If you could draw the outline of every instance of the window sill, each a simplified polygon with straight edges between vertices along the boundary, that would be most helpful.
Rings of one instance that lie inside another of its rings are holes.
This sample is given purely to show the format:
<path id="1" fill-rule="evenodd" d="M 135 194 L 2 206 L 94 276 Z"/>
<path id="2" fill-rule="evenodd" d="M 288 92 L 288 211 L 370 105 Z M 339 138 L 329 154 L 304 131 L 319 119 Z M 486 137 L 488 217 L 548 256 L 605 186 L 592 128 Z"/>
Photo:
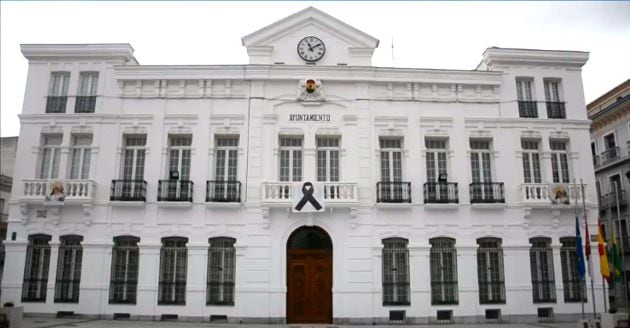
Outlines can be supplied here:
<path id="1" fill-rule="evenodd" d="M 234 303 L 206 303 L 206 306 L 212 306 L 227 307 L 231 307 L 235 306 Z"/>
<path id="2" fill-rule="evenodd" d="M 192 207 L 192 202 L 186 201 L 158 201 L 157 203 L 159 207 L 172 208 L 187 208 Z"/>
<path id="3" fill-rule="evenodd" d="M 461 204 L 457 203 L 425 203 L 424 207 L 425 207 L 426 210 L 457 210 Z"/>
<path id="4" fill-rule="evenodd" d="M 397 307 L 410 306 L 410 302 L 391 303 L 387 303 L 383 302 L 383 306 L 395 306 Z"/>
<path id="5" fill-rule="evenodd" d="M 499 210 L 504 209 L 507 207 L 506 203 L 472 203 L 471 206 L 474 209 L 494 209 Z"/>
<path id="6" fill-rule="evenodd" d="M 405 209 L 409 209 L 414 205 L 411 203 L 376 203 L 376 207 L 378 208 L 385 209 L 399 209 L 403 210 Z"/>
<path id="7" fill-rule="evenodd" d="M 242 205 L 242 203 L 238 202 L 206 202 L 206 207 L 211 208 L 240 208 Z"/>
<path id="8" fill-rule="evenodd" d="M 110 201 L 110 204 L 113 206 L 126 207 L 136 207 L 145 206 L 146 204 L 146 202 L 142 201 Z"/>

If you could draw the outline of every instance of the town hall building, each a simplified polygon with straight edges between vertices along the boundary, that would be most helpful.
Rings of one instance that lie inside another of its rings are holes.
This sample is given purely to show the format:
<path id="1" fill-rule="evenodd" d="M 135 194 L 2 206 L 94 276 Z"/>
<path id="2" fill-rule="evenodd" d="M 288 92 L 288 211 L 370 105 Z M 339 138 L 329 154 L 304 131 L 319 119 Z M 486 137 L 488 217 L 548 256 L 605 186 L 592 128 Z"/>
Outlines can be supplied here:
<path id="1" fill-rule="evenodd" d="M 67 314 L 120 319 L 223 321 L 239 323 L 326 323 L 343 324 L 517 322 L 578 320 L 583 299 L 586 308 L 603 307 L 601 276 L 595 275 L 595 295 L 582 289 L 576 265 L 576 214 L 584 236 L 585 214 L 591 234 L 596 234 L 598 209 L 581 72 L 589 53 L 572 51 L 487 48 L 477 68 L 466 70 L 372 67 L 372 56 L 380 41 L 311 6 L 241 38 L 250 62 L 242 65 L 140 65 L 130 44 L 24 44 L 21 49 L 29 64 L 8 219 L 5 270 L 2 280 L 2 302 L 13 302 L 28 314 Z"/>

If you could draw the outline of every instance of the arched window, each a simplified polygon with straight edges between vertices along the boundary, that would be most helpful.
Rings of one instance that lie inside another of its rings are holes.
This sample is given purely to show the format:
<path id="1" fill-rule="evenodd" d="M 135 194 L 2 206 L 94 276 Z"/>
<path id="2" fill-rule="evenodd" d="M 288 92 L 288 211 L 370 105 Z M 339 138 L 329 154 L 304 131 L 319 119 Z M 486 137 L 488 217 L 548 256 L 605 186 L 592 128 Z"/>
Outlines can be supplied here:
<path id="1" fill-rule="evenodd" d="M 235 268 L 235 250 L 234 245 L 236 241 L 234 238 L 220 237 L 209 239 L 208 259 L 207 294 L 207 305 L 234 305 Z"/>
<path id="2" fill-rule="evenodd" d="M 551 246 L 551 239 L 544 237 L 530 238 L 531 249 L 530 247 L 530 262 L 532 282 L 533 303 L 555 302 L 556 300 L 554 272 L 553 259 L 553 254 Z"/>
<path id="3" fill-rule="evenodd" d="M 46 302 L 46 295 L 51 249 L 49 244 L 51 236 L 43 234 L 35 234 L 28 237 L 29 242 L 27 248 L 23 285 L 22 288 L 22 302 Z"/>
<path id="4" fill-rule="evenodd" d="M 501 239 L 497 238 L 481 238 L 477 240 L 478 245 L 477 254 L 478 283 L 479 285 L 479 296 L 481 304 L 505 303 L 505 290 L 504 275 L 503 254 L 501 244 Z"/>
<path id="5" fill-rule="evenodd" d="M 112 249 L 112 256 L 110 282 L 109 304 L 136 304 L 139 263 L 139 250 L 138 245 L 140 238 L 132 236 L 119 236 L 114 238 L 114 245 Z"/>
<path id="6" fill-rule="evenodd" d="M 442 237 L 444 238 L 434 238 L 430 240 L 431 247 L 430 254 L 431 293 L 431 301 L 433 305 L 446 304 L 457 304 L 458 302 L 457 256 L 455 246 L 455 239 Z"/>
<path id="7" fill-rule="evenodd" d="M 401 238 L 389 238 L 383 240 L 382 262 L 383 298 L 383 305 L 410 305 L 409 275 L 409 263 L 408 240 Z"/>
<path id="8" fill-rule="evenodd" d="M 560 250 L 561 252 L 562 280 L 563 278 L 564 298 L 564 302 L 581 302 L 580 295 L 586 301 L 587 297 L 583 290 L 577 267 L 577 242 L 575 237 L 564 237 L 559 239 L 562 245 Z"/>
<path id="9" fill-rule="evenodd" d="M 64 303 L 78 303 L 79 299 L 82 259 L 82 245 L 83 237 L 75 235 L 60 236 L 60 243 L 59 247 L 55 291 L 55 302 Z"/>
<path id="10" fill-rule="evenodd" d="M 181 237 L 167 237 L 162 239 L 162 243 L 160 259 L 159 293 L 158 296 L 158 305 L 184 305 L 186 300 L 186 285 L 187 263 L 187 250 L 186 245 L 189 239 Z"/>

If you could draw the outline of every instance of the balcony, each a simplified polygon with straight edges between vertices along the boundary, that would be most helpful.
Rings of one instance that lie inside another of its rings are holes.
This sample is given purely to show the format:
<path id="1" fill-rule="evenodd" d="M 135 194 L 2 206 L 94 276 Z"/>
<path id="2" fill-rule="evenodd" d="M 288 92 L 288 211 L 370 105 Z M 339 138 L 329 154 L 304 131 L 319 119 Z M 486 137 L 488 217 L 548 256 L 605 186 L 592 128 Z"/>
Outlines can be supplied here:
<path id="1" fill-rule="evenodd" d="M 474 182 L 469 185 L 470 193 L 470 203 L 505 203 L 504 190 L 504 184 L 501 182 Z"/>
<path id="2" fill-rule="evenodd" d="M 206 202 L 241 203 L 241 185 L 240 181 L 207 181 L 206 188 Z"/>
<path id="3" fill-rule="evenodd" d="M 158 189 L 158 196 L 157 200 L 164 202 L 192 202 L 193 190 L 193 182 L 188 180 L 159 180 Z"/>
<path id="4" fill-rule="evenodd" d="M 553 189 L 553 187 L 559 184 L 538 183 L 525 183 L 520 186 L 521 199 L 521 203 L 535 205 L 562 205 L 575 204 L 576 201 L 581 203 L 582 199 L 582 193 L 580 185 L 570 184 L 564 184 L 567 193 L 565 202 L 559 201 L 555 195 L 558 192 Z M 583 188 L 587 188 L 585 184 Z"/>
<path id="5" fill-rule="evenodd" d="M 547 117 L 549 118 L 556 119 L 562 119 L 566 118 L 565 102 L 546 102 L 547 113 Z"/>
<path id="6" fill-rule="evenodd" d="M 67 100 L 67 96 L 48 96 L 47 99 L 46 109 L 46 113 L 65 113 L 66 109 Z"/>
<path id="7" fill-rule="evenodd" d="M 535 101 L 520 101 L 519 99 L 518 103 L 519 113 L 519 117 L 524 118 L 536 118 L 538 117 L 537 104 Z"/>
<path id="8" fill-rule="evenodd" d="M 600 211 L 605 211 L 609 209 L 616 210 L 618 205 L 620 209 L 626 208 L 628 201 L 626 194 L 626 190 L 620 189 L 618 195 L 614 192 L 612 192 L 605 194 L 600 197 Z"/>
<path id="9" fill-rule="evenodd" d="M 451 182 L 428 182 L 424 184 L 424 203 L 458 203 L 458 187 L 457 183 Z"/>
<path id="10" fill-rule="evenodd" d="M 112 201 L 138 201 L 145 202 L 146 198 L 147 182 L 143 180 L 112 180 L 111 192 L 110 199 Z"/>
<path id="11" fill-rule="evenodd" d="M 376 184 L 377 192 L 377 203 L 411 203 L 411 182 L 394 182 L 387 181 L 383 182 L 379 182 Z"/>
<path id="12" fill-rule="evenodd" d="M 76 97 L 75 108 L 75 113 L 95 113 L 96 96 L 78 96 Z"/>
<path id="13" fill-rule="evenodd" d="M 600 157 L 601 161 L 601 165 L 605 165 L 620 159 L 620 148 L 618 147 L 611 147 L 601 153 Z"/>
<path id="14" fill-rule="evenodd" d="M 356 204 L 359 202 L 358 195 L 358 184 L 355 182 L 316 182 L 315 185 L 321 184 L 324 189 L 324 199 L 326 206 L 335 206 L 337 207 Z M 293 186 L 296 185 L 302 186 L 303 182 L 264 182 L 262 185 L 262 193 L 261 202 L 271 205 L 275 204 L 283 206 L 295 203 L 302 195 L 294 195 Z"/>
<path id="15" fill-rule="evenodd" d="M 39 203 L 44 202 L 91 203 L 94 199 L 94 191 L 96 187 L 96 183 L 91 180 L 44 180 L 40 179 L 38 180 L 23 180 L 24 186 L 24 193 L 20 199 L 21 201 Z"/>

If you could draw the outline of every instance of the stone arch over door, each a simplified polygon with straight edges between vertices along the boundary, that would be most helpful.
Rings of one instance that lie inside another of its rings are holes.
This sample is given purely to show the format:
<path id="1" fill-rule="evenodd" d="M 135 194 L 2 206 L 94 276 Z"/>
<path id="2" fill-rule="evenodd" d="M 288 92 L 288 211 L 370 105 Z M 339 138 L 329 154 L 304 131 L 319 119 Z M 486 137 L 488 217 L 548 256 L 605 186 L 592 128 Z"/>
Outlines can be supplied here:
<path id="1" fill-rule="evenodd" d="M 332 256 L 333 252 L 332 241 L 327 232 L 321 228 L 316 226 L 309 227 L 303 226 L 294 230 L 288 239 L 286 248 L 287 252 L 287 296 L 286 313 L 287 323 L 332 323 Z"/>

